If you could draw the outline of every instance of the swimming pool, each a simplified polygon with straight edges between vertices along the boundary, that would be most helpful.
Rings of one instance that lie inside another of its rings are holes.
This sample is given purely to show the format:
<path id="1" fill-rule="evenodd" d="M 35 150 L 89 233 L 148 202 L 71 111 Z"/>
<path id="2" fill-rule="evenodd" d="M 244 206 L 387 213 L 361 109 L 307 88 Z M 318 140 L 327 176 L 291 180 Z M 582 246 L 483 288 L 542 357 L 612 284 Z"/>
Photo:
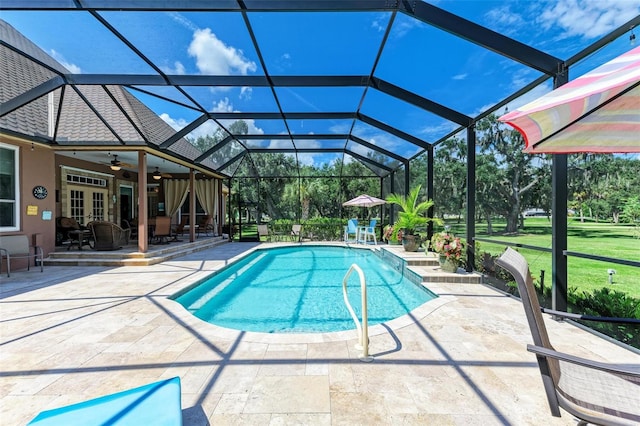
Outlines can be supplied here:
<path id="1" fill-rule="evenodd" d="M 271 333 L 312 332 L 330 332 L 354 329 L 355 325 L 348 312 L 343 299 L 342 280 L 351 265 L 355 263 L 363 270 L 367 281 L 368 316 L 370 326 L 402 316 L 437 296 L 425 288 L 410 281 L 368 249 L 336 246 L 293 246 L 257 250 L 188 289 L 171 297 L 200 319 L 219 326 L 239 330 Z M 357 274 L 352 274 L 348 283 L 348 297 L 357 315 L 361 319 L 361 292 Z"/>

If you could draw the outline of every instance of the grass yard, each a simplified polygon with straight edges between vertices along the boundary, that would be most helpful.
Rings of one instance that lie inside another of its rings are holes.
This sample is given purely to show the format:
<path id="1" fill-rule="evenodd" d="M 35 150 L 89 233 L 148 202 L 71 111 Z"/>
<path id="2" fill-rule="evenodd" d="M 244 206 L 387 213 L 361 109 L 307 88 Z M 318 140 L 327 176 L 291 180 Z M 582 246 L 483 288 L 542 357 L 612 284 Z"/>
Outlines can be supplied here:
<path id="1" fill-rule="evenodd" d="M 640 261 L 640 240 L 637 227 L 626 225 L 588 222 L 582 223 L 577 219 L 570 219 L 568 226 L 568 250 L 588 254 L 636 261 Z M 624 292 L 640 300 L 640 268 L 568 256 L 568 286 L 590 292 L 595 289 L 607 287 Z M 551 222 L 545 218 L 527 218 L 519 235 L 507 235 L 495 233 L 491 236 L 486 235 L 486 224 L 476 224 L 476 234 L 480 237 L 547 248 L 552 246 Z M 545 271 L 544 286 L 550 286 L 552 281 L 551 254 L 534 250 L 518 249 L 527 259 L 533 276 L 539 278 L 541 269 Z M 494 244 L 480 241 L 480 250 L 499 255 L 504 249 L 504 244 L 500 243 Z M 613 284 L 609 283 L 608 269 L 614 269 L 617 273 L 612 276 Z M 494 230 L 504 229 L 505 223 L 494 223 Z M 463 235 L 463 230 L 457 230 L 452 226 L 458 235 Z"/>

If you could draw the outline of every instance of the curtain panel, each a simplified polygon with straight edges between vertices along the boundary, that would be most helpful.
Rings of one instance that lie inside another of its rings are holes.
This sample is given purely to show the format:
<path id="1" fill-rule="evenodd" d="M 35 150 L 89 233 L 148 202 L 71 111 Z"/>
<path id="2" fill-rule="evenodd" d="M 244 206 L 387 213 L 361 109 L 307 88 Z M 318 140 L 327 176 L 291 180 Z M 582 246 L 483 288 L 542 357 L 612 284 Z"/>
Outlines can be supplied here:
<path id="1" fill-rule="evenodd" d="M 173 217 L 185 200 L 188 194 L 189 180 L 183 179 L 167 179 L 162 183 L 164 184 L 165 202 L 166 211 L 168 216 Z"/>

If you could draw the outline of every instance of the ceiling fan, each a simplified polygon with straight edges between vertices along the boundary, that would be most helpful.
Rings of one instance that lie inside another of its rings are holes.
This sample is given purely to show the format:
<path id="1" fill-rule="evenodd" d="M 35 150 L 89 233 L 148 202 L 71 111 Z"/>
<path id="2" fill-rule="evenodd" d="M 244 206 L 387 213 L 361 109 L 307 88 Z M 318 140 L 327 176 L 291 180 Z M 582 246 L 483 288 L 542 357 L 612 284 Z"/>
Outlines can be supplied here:
<path id="1" fill-rule="evenodd" d="M 101 162 L 109 166 L 111 170 L 116 171 L 120 170 L 122 168 L 127 168 L 134 169 L 134 171 L 137 167 L 136 165 L 123 162 L 122 163 L 119 159 L 118 161 L 118 156 L 114 154 L 113 157 L 113 161 L 112 159 L 109 163 L 105 162 Z"/>
<path id="2" fill-rule="evenodd" d="M 169 179 L 173 177 L 171 174 L 167 173 L 163 173 L 159 171 L 159 167 L 155 167 L 155 171 L 152 174 L 152 178 L 155 180 L 159 180 L 163 178 L 169 178 Z"/>

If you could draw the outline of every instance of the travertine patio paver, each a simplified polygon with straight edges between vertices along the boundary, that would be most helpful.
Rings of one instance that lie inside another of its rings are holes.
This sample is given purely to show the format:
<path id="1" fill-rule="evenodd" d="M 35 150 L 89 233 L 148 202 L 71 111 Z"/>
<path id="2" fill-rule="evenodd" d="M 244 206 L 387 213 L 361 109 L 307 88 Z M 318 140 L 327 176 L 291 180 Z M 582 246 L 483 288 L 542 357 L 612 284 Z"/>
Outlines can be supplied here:
<path id="1" fill-rule="evenodd" d="M 479 284 L 432 283 L 428 286 L 441 296 L 417 309 L 407 317 L 372 328 L 370 352 L 376 359 L 371 364 L 359 361 L 355 332 L 329 333 L 313 335 L 273 335 L 222 329 L 195 319 L 168 296 L 192 284 L 252 247 L 252 243 L 231 243 L 148 267 L 46 267 L 45 273 L 21 271 L 0 279 L 0 422 L 4 425 L 24 425 L 41 411 L 175 376 L 181 376 L 184 425 L 228 424 L 267 425 L 307 424 L 312 425 L 480 424 L 487 425 L 572 425 L 576 422 L 566 413 L 559 419 L 550 416 L 535 358 L 525 347 L 531 340 L 520 301 Z M 639 365 L 640 356 L 566 323 L 548 321 L 551 339 L 558 348 L 605 361 Z"/>

